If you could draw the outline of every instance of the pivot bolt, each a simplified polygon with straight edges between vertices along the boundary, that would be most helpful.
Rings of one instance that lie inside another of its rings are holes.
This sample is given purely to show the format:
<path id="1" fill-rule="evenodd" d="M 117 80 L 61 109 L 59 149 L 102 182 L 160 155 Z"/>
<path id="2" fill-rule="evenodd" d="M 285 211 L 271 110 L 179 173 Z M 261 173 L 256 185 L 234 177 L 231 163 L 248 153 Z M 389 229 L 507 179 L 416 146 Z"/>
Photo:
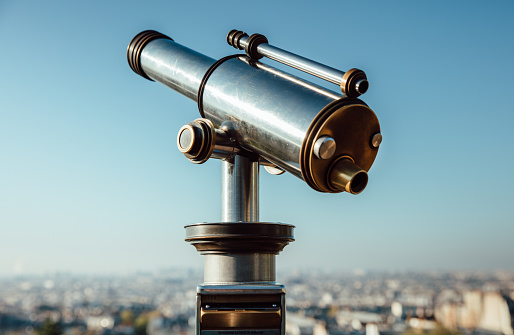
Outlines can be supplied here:
<path id="1" fill-rule="evenodd" d="M 192 149 L 194 145 L 196 140 L 197 140 L 195 134 L 193 127 L 189 125 L 184 125 L 179 131 L 177 142 L 179 150 L 183 153 L 189 153 Z"/>
<path id="2" fill-rule="evenodd" d="M 324 159 L 329 159 L 334 155 L 336 148 L 336 143 L 334 139 L 328 136 L 323 136 L 319 138 L 318 138 L 315 143 L 313 148 L 315 156 L 321 159 L 326 160 Z"/>
<path id="3" fill-rule="evenodd" d="M 196 164 L 201 164 L 209 159 L 213 152 L 216 138 L 214 126 L 213 126 L 212 122 L 207 119 L 199 118 L 182 127 L 179 131 L 177 138 L 177 144 L 179 151 L 183 153 L 190 161 Z"/>

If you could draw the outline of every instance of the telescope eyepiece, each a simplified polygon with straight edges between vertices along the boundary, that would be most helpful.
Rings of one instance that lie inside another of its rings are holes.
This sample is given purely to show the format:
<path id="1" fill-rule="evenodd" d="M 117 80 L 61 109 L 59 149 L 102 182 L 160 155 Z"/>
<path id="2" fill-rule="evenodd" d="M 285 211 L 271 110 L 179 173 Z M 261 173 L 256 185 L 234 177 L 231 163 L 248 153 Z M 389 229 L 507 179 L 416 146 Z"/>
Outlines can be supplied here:
<path id="1" fill-rule="evenodd" d="M 352 194 L 358 194 L 362 192 L 367 185 L 368 180 L 368 176 L 367 172 L 355 164 L 352 158 L 348 156 L 342 156 L 333 164 L 329 174 L 330 178 L 329 182 L 330 186 L 341 191 L 345 191 Z"/>

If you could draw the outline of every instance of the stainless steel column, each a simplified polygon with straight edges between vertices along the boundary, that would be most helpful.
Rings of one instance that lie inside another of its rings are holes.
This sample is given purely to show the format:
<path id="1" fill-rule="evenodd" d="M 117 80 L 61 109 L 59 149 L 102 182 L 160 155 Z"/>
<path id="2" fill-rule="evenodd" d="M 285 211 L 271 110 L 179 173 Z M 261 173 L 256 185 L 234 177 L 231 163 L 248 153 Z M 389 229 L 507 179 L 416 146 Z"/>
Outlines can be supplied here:
<path id="1" fill-rule="evenodd" d="M 213 284 L 256 283 L 274 283 L 276 280 L 276 273 L 275 254 L 269 253 L 232 253 L 228 254 L 208 254 L 204 255 L 204 284 Z"/>
<path id="2" fill-rule="evenodd" d="M 232 160 L 222 160 L 221 191 L 221 222 L 239 222 L 243 225 L 247 222 L 259 222 L 259 163 L 241 155 L 235 155 Z M 250 253 L 230 253 L 205 254 L 204 259 L 204 283 L 227 283 L 258 282 L 275 282 L 275 254 L 258 252 Z"/>
<path id="3" fill-rule="evenodd" d="M 259 222 L 259 191 L 258 187 L 259 179 L 259 163 L 251 160 L 244 156 L 236 155 L 231 161 L 222 161 L 221 192 L 221 221 L 226 222 Z"/>

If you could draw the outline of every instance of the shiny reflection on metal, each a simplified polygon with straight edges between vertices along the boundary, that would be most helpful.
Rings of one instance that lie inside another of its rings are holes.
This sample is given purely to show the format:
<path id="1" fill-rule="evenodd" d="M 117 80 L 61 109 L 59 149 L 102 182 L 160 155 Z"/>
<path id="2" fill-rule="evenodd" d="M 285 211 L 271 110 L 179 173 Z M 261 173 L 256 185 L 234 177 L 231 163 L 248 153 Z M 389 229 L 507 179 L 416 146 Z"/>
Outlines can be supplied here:
<path id="1" fill-rule="evenodd" d="M 309 59 L 284 50 L 266 43 L 263 43 L 258 45 L 257 49 L 258 53 L 266 57 L 286 65 L 315 76 L 322 79 L 333 83 L 339 85 L 344 75 L 344 72 Z M 239 41 L 239 43 L 244 49 L 247 45 L 248 37 L 242 37 Z"/>
<path id="2" fill-rule="evenodd" d="M 374 148 L 378 148 L 380 145 L 382 141 L 382 135 L 379 133 L 375 134 L 374 134 L 371 140 L 371 144 Z"/>
<path id="3" fill-rule="evenodd" d="M 330 165 L 333 159 L 343 154 L 353 156 L 358 165 L 368 170 L 376 156 L 376 148 L 371 147 L 369 142 L 372 135 L 380 132 L 378 120 L 372 111 L 361 101 L 356 99 L 340 98 L 340 95 L 260 63 L 246 60 L 246 56 L 227 60 L 217 67 L 206 82 L 203 97 L 203 106 L 205 117 L 211 121 L 215 128 L 221 128 L 229 121 L 231 130 L 229 136 L 231 140 L 237 143 L 237 147 L 263 157 L 281 168 L 306 181 L 313 189 L 323 192 L 340 192 L 335 189 L 331 190 L 325 185 Z M 152 79 L 158 81 L 196 101 L 198 88 L 205 73 L 214 62 L 214 60 L 167 39 L 156 39 L 146 44 L 141 52 L 140 60 L 142 71 Z M 327 160 L 317 159 L 311 148 L 320 135 L 328 135 L 335 139 L 337 146 L 336 152 L 332 158 Z M 355 105 L 361 110 L 367 109 L 365 117 L 358 116 L 330 118 L 331 114 L 338 113 L 337 107 Z M 348 70 L 345 75 L 355 73 L 359 75 L 348 76 L 345 85 L 361 80 L 362 71 Z M 351 138 L 357 130 L 363 133 L 364 140 Z M 230 160 L 231 154 L 220 150 L 220 158 Z M 334 131 L 345 128 L 345 135 L 340 135 Z M 324 128 L 335 132 L 325 132 Z"/>
<path id="4" fill-rule="evenodd" d="M 263 68 L 250 67 L 244 62 L 238 59 L 231 59 L 220 65 L 210 77 L 206 85 L 203 98 L 205 116 L 211 120 L 217 127 L 227 120 L 232 122 L 236 139 L 241 145 L 275 163 L 286 170 L 301 178 L 301 172 L 298 160 L 303 141 L 311 122 L 319 112 L 334 99 L 290 80 L 285 76 L 276 76 L 277 69 L 270 73 Z"/>
<path id="5" fill-rule="evenodd" d="M 285 285 L 275 283 L 273 284 L 265 283 L 267 284 L 258 284 L 254 283 L 250 284 L 243 284 L 225 285 L 216 285 L 204 284 L 197 286 L 197 293 L 207 295 L 211 295 L 224 294 L 231 295 L 244 293 L 251 294 L 276 294 L 285 293 Z"/>
<path id="6" fill-rule="evenodd" d="M 222 161 L 221 194 L 221 220 L 227 222 L 257 222 L 259 218 L 258 179 L 259 179 L 259 165 L 258 161 L 252 161 L 248 158 L 237 154 L 232 160 Z"/>
<path id="7" fill-rule="evenodd" d="M 314 91 L 327 97 L 335 100 L 341 98 L 341 94 L 327 89 L 326 88 L 306 81 L 300 78 L 290 74 L 281 71 L 277 69 L 260 62 L 256 62 L 252 65 L 255 67 L 266 71 L 284 79 L 302 86 L 310 90 Z"/>
<path id="8" fill-rule="evenodd" d="M 177 144 L 179 149 L 182 153 L 189 152 L 192 148 L 194 144 L 195 140 L 195 134 L 193 128 L 189 125 L 184 125 L 179 131 L 177 139 Z"/>
<path id="9" fill-rule="evenodd" d="M 200 83 L 204 75 L 215 60 L 172 41 L 167 39 L 157 39 L 146 44 L 140 55 L 140 60 L 141 66 L 145 74 L 150 78 L 163 84 L 197 102 L 197 95 Z"/>
<path id="10" fill-rule="evenodd" d="M 284 173 L 286 171 L 277 166 L 264 166 L 264 168 L 269 174 L 276 175 L 280 175 Z"/>
<path id="11" fill-rule="evenodd" d="M 246 329 L 243 331 L 240 330 L 230 334 L 253 334 L 252 330 L 257 330 L 257 334 L 264 335 L 280 335 L 281 315 L 280 310 L 276 309 L 266 310 L 239 309 L 233 310 L 226 310 L 212 311 L 207 309 L 201 311 L 201 320 L 202 334 L 207 335 L 209 330 L 214 334 L 227 334 L 226 329 Z"/>
<path id="12" fill-rule="evenodd" d="M 268 253 L 232 253 L 228 254 L 208 254 L 204 255 L 204 284 L 248 283 L 252 283 L 257 282 L 262 283 L 271 282 L 275 282 L 276 278 L 275 267 L 275 255 Z"/>
<path id="13" fill-rule="evenodd" d="M 215 136 L 216 136 L 214 149 L 211 158 L 219 159 L 224 160 L 229 160 L 233 159 L 236 155 L 242 151 L 238 146 L 236 142 L 232 140 L 230 136 L 226 132 L 221 129 L 215 129 Z"/>
<path id="14" fill-rule="evenodd" d="M 342 91 L 346 96 L 351 97 L 357 97 L 362 94 L 361 91 L 366 91 L 369 86 L 366 75 L 364 71 L 354 68 L 352 68 L 346 72 L 342 79 L 340 86 Z"/>
<path id="15" fill-rule="evenodd" d="M 336 143 L 334 139 L 329 136 L 323 136 L 317 139 L 314 145 L 314 154 L 320 159 L 330 159 L 334 154 L 336 150 Z"/>
<path id="16" fill-rule="evenodd" d="M 192 163 L 201 164 L 208 160 L 211 156 L 215 147 L 216 135 L 214 127 L 210 120 L 201 118 L 195 120 L 184 126 L 180 129 L 177 138 L 177 145 L 179 149 Z"/>
<path id="17" fill-rule="evenodd" d="M 362 104 L 353 104 L 344 99 L 341 99 L 326 107 L 314 120 L 305 140 L 300 159 L 303 176 L 305 181 L 314 189 L 324 192 L 341 192 L 345 189 L 332 188 L 329 183 L 330 170 L 335 160 L 342 156 L 350 156 L 354 160 L 355 164 L 367 171 L 372 165 L 378 151 L 378 149 L 371 147 L 369 143 L 371 135 L 381 131 L 375 114 L 366 106 Z M 331 159 L 324 160 L 318 159 L 314 153 L 314 145 L 316 140 L 322 136 L 329 136 L 333 138 L 337 144 L 336 152 Z"/>
<path id="18" fill-rule="evenodd" d="M 252 330 L 257 330 L 257 334 L 264 335 L 280 335 L 281 315 L 279 310 L 242 310 L 235 309 L 237 310 L 217 311 L 212 311 L 206 310 L 201 312 L 201 320 L 202 334 L 206 334 L 210 329 L 213 334 L 226 334 L 225 329 L 246 329 L 242 331 L 231 332 L 227 334 L 253 334 Z"/>
<path id="19" fill-rule="evenodd" d="M 190 243 L 205 257 L 204 272 L 204 283 L 263 283 L 275 281 L 275 256 L 286 246 L 294 240 L 294 226 L 286 224 L 261 222 L 220 222 L 218 223 L 203 223 L 186 226 L 186 241 Z"/>
<path id="20" fill-rule="evenodd" d="M 273 175 L 279 175 L 284 173 L 286 171 L 275 164 L 265 159 L 261 156 L 259 156 L 259 164 L 264 167 L 267 172 Z"/>
<path id="21" fill-rule="evenodd" d="M 177 138 L 177 145 L 180 151 L 193 163 L 203 163 L 210 158 L 214 158 L 224 160 L 231 160 L 236 155 L 240 153 L 249 156 L 252 154 L 245 151 L 238 146 L 236 142 L 232 140 L 226 132 L 220 129 L 215 129 L 211 121 L 207 119 L 199 118 L 180 128 Z"/>
<path id="22" fill-rule="evenodd" d="M 201 285 L 197 287 L 197 334 L 224 332 L 235 327 L 235 332 L 256 333 L 266 335 L 274 335 L 285 334 L 285 286 L 274 283 L 259 284 L 254 283 L 250 285 L 240 284 L 231 284 Z"/>
<path id="23" fill-rule="evenodd" d="M 336 189 L 343 190 L 352 194 L 358 194 L 364 190 L 368 181 L 368 176 L 366 171 L 355 165 L 352 158 L 348 156 L 344 156 L 336 160 L 332 166 L 329 176 L 329 182 L 330 186 Z"/>
<path id="24" fill-rule="evenodd" d="M 191 243 L 201 252 L 225 252 L 232 249 L 231 247 L 227 248 L 222 244 L 226 242 L 230 246 L 234 246 L 234 243 L 244 241 L 243 245 L 239 243 L 235 249 L 240 251 L 244 249 L 250 252 L 254 252 L 259 251 L 277 253 L 281 251 L 288 243 L 294 241 L 294 226 L 282 223 L 260 222 L 247 222 L 243 225 L 238 222 L 214 222 L 208 223 L 204 222 L 185 226 L 186 232 L 186 241 Z M 209 245 L 209 241 L 217 243 Z M 259 243 L 263 241 L 268 243 Z"/>

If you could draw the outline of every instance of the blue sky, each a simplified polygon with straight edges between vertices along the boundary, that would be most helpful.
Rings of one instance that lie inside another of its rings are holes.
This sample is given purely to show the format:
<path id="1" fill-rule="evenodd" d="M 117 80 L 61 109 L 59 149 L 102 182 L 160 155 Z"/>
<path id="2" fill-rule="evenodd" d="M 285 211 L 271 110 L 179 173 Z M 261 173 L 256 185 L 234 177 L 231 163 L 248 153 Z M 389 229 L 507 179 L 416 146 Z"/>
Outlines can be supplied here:
<path id="1" fill-rule="evenodd" d="M 175 148 L 177 129 L 199 116 L 195 103 L 160 84 L 147 81 L 133 73 L 126 62 L 126 46 L 141 30 L 154 29 L 172 37 L 175 41 L 216 59 L 235 52 L 225 41 L 226 33 L 234 28 L 266 35 L 271 44 L 339 69 L 362 68 L 368 75 L 371 89 L 361 98 L 378 114 L 384 138 L 366 190 L 360 195 L 317 193 L 292 175 L 273 176 L 261 171 L 261 220 L 295 224 L 296 240 L 277 258 L 279 268 L 351 270 L 357 268 L 385 270 L 514 269 L 514 195 L 514 152 L 512 148 L 514 55 L 514 2 L 370 1 L 260 1 L 258 5 L 232 1 L 169 2 L 101 1 L 1 1 L 0 8 L 0 275 L 62 271 L 94 273 L 124 272 L 186 266 L 201 267 L 204 260 L 184 240 L 184 224 L 219 220 L 220 163 L 214 160 L 202 165 L 193 165 Z"/>

